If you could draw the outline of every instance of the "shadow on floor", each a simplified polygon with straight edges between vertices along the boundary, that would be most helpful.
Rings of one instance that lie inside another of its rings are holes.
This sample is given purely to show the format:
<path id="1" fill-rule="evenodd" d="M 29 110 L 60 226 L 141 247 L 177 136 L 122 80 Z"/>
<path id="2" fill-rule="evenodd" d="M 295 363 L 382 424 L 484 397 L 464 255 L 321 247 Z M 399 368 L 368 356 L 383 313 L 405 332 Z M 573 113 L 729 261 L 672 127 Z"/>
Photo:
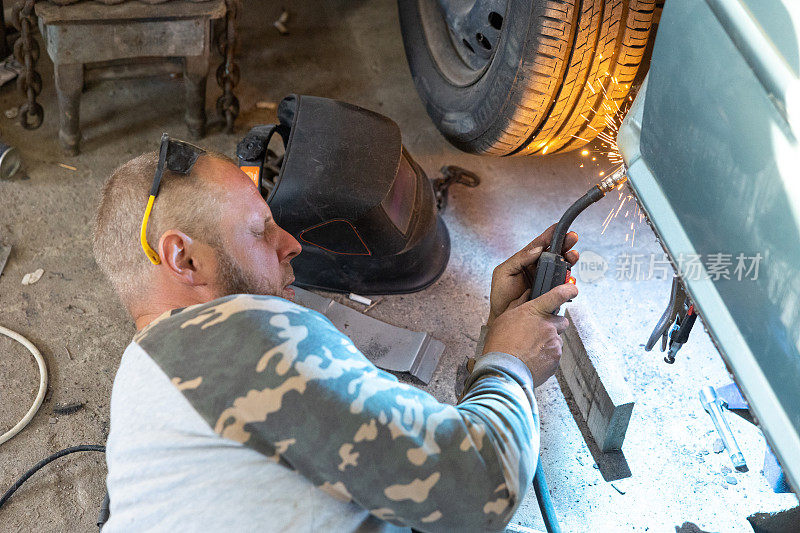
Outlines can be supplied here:
<path id="1" fill-rule="evenodd" d="M 604 480 L 608 482 L 631 477 L 632 473 L 624 454 L 620 449 L 620 451 L 602 452 L 591 435 L 588 426 L 584 420 L 576 404 L 571 392 L 560 371 L 556 375 L 556 377 L 567 404 L 573 417 L 594 460 L 597 465 Z"/>

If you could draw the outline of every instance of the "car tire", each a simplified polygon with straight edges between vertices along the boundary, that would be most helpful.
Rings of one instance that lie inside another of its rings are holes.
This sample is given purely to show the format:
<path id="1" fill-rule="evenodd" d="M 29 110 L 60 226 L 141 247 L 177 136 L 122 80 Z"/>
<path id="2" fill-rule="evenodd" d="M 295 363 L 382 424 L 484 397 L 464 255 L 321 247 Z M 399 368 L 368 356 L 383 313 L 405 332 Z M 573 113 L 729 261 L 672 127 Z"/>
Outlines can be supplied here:
<path id="1" fill-rule="evenodd" d="M 460 44 L 448 27 L 436 0 L 398 0 L 399 16 L 406 54 L 415 85 L 428 113 L 439 130 L 453 145 L 469 153 L 501 155 L 547 154 L 575 149 L 594 139 L 623 106 L 644 57 L 654 20 L 657 0 L 507 0 L 504 14 L 490 13 L 499 37 L 485 65 L 475 69 L 470 43 Z"/>

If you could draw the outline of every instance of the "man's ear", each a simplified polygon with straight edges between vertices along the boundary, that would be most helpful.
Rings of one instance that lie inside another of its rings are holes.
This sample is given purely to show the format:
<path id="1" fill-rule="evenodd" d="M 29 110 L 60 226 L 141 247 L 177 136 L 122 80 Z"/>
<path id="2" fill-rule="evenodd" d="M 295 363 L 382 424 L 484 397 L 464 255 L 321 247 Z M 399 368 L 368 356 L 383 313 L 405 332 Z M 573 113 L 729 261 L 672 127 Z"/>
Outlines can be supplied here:
<path id="1" fill-rule="evenodd" d="M 207 284 L 210 276 L 214 267 L 206 256 L 208 252 L 203 246 L 181 231 L 169 230 L 162 234 L 158 246 L 158 251 L 163 265 L 170 270 L 172 274 L 179 278 L 188 285 L 196 286 Z"/>

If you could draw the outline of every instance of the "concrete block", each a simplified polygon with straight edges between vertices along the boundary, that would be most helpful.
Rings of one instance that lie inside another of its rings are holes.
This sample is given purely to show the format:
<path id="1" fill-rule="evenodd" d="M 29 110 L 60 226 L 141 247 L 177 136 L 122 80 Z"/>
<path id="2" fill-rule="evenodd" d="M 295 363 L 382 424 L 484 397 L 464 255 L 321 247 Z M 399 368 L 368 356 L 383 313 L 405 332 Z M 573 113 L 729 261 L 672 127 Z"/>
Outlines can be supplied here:
<path id="1" fill-rule="evenodd" d="M 606 340 L 594 322 L 589 310 L 573 303 L 567 310 L 566 315 L 570 321 L 570 325 L 563 335 L 564 343 L 563 352 L 559 370 L 592 436 L 600 450 L 604 452 L 621 449 L 624 440 L 634 403 L 633 396 L 619 369 L 625 367 L 621 355 Z"/>

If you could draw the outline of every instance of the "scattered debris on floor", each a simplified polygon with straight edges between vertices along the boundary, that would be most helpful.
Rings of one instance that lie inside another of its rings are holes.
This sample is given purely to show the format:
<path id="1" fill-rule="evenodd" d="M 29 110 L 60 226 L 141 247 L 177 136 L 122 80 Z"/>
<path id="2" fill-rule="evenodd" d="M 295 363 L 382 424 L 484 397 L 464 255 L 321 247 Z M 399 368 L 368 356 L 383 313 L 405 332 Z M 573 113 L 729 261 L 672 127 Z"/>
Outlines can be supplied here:
<path id="1" fill-rule="evenodd" d="M 0 180 L 8 180 L 12 178 L 22 166 L 22 162 L 18 151 L 12 146 L 0 141 Z"/>
<path id="2" fill-rule="evenodd" d="M 289 31 L 286 25 L 289 19 L 289 13 L 287 9 L 283 8 L 279 18 L 272 24 L 278 31 L 282 35 L 288 35 Z"/>
<path id="3" fill-rule="evenodd" d="M 75 413 L 81 410 L 85 407 L 85 403 L 81 402 L 72 402 L 70 403 L 62 404 L 54 406 L 53 411 L 53 415 L 70 415 Z"/>
<path id="4" fill-rule="evenodd" d="M 350 293 L 348 297 L 351 300 L 364 305 L 369 306 L 372 304 L 372 300 L 368 298 L 354 293 Z"/>
<path id="5" fill-rule="evenodd" d="M 381 298 L 378 298 L 365 308 L 363 312 L 365 314 L 371 310 L 379 304 L 383 300 L 382 296 Z"/>
<path id="6" fill-rule="evenodd" d="M 8 109 L 4 112 L 5 117 L 9 119 L 13 119 L 17 117 L 18 115 L 18 109 L 17 107 L 13 107 Z"/>
<path id="7" fill-rule="evenodd" d="M 22 281 L 22 285 L 31 285 L 38 282 L 44 273 L 43 269 L 39 268 L 33 272 L 28 273 L 24 275 Z"/>
<path id="8" fill-rule="evenodd" d="M 725 448 L 725 447 L 721 439 L 716 439 L 713 444 L 712 447 L 714 453 L 718 454 L 723 452 Z"/>
<path id="9" fill-rule="evenodd" d="M 726 477 L 725 475 L 725 479 L 729 484 L 734 485 L 738 484 L 738 481 L 735 476 L 731 475 L 727 475 Z"/>
<path id="10" fill-rule="evenodd" d="M 12 54 L 0 62 L 0 86 L 4 85 L 8 82 L 16 78 L 17 78 L 23 67 L 20 62 L 18 62 Z"/>
<path id="11" fill-rule="evenodd" d="M 11 247 L 9 244 L 8 246 L 0 244 L 0 274 L 1 276 L 11 252 Z"/>
<path id="12" fill-rule="evenodd" d="M 256 104 L 256 109 L 275 110 L 277 107 L 277 103 L 270 101 L 257 101 Z"/>
<path id="13" fill-rule="evenodd" d="M 77 171 L 77 168 L 71 165 L 66 164 L 62 163 L 58 163 L 58 166 L 72 171 Z"/>

